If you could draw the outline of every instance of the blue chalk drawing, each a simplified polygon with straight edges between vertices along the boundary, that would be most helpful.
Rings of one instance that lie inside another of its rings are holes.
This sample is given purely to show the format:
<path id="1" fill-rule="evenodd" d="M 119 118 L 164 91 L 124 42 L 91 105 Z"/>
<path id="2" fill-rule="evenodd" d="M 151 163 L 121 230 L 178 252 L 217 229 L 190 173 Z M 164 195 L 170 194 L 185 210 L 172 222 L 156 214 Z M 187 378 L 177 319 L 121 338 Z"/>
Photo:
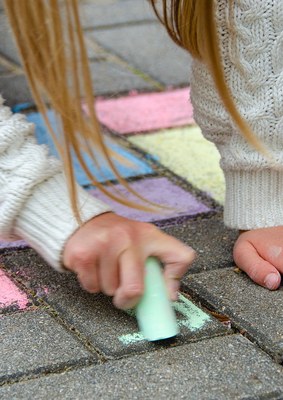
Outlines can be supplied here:
<path id="1" fill-rule="evenodd" d="M 137 157 L 128 150 L 118 144 L 108 140 L 109 147 L 129 162 L 127 166 L 117 161 L 115 165 L 118 171 L 122 177 L 127 178 L 135 176 L 145 175 L 153 173 L 153 170 L 147 162 Z M 51 135 L 49 134 L 41 114 L 33 112 L 27 115 L 28 121 L 34 123 L 36 126 L 35 133 L 38 144 L 46 144 L 49 148 L 49 154 L 59 157 L 53 141 Z M 93 164 L 89 156 L 85 153 L 84 159 L 90 170 L 99 182 L 104 182 L 110 180 L 116 180 L 115 176 L 107 165 L 101 164 L 101 171 Z M 83 186 L 90 185 L 91 183 L 79 163 L 77 158 L 73 155 L 73 164 L 74 166 L 76 179 L 79 184 Z M 48 115 L 51 125 L 55 132 L 57 131 L 56 126 L 56 119 L 55 114 L 52 110 L 48 110 Z"/>

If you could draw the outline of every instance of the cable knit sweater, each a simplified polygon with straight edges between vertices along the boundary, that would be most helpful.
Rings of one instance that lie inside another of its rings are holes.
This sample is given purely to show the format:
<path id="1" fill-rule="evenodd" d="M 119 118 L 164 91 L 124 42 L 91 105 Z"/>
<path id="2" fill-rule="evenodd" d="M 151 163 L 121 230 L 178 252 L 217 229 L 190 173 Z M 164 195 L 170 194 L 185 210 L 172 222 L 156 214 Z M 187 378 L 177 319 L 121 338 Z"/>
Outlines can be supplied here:
<path id="1" fill-rule="evenodd" d="M 0 237 L 10 240 L 23 238 L 52 266 L 59 271 L 63 270 L 62 261 L 62 251 L 67 240 L 79 226 L 73 216 L 61 163 L 56 158 L 48 156 L 48 150 L 46 146 L 37 144 L 34 137 L 34 126 L 26 120 L 24 115 L 12 114 L 9 108 L 3 105 L 3 100 L 0 96 Z M 99 214 L 109 211 L 109 207 L 87 193 L 78 186 L 79 196 L 79 204 L 84 222 Z"/>
<path id="2" fill-rule="evenodd" d="M 191 84 L 191 96 L 195 112 L 195 118 L 206 138 L 215 143 L 221 155 L 221 166 L 224 171 L 226 182 L 226 197 L 224 215 L 225 222 L 228 226 L 241 229 L 249 229 L 279 225 L 283 225 L 283 68 L 283 0 L 277 0 L 217 0 L 217 8 L 216 17 L 225 77 L 239 111 L 248 122 L 253 130 L 273 153 L 278 164 L 275 169 L 270 168 L 264 157 L 251 148 L 242 137 L 222 105 L 209 72 L 202 63 L 195 61 L 193 65 Z"/>

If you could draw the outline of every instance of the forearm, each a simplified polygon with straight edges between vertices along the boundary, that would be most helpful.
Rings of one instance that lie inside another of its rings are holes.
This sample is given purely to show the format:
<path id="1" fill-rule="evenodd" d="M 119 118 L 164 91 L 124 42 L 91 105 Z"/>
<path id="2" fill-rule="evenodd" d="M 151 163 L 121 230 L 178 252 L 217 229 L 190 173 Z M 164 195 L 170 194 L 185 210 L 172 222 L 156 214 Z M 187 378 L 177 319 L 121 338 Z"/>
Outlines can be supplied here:
<path id="1" fill-rule="evenodd" d="M 206 138 L 215 143 L 221 155 L 221 164 L 226 180 L 225 223 L 229 226 L 244 230 L 279 225 L 283 224 L 283 184 L 283 110 L 282 106 L 283 90 L 282 82 L 283 66 L 280 55 L 282 39 L 283 14 L 280 0 L 269 3 L 249 0 L 244 3 L 239 1 L 228 3 L 223 0 L 217 0 L 216 15 L 219 37 L 220 51 L 223 63 L 224 76 L 238 111 L 250 126 L 252 131 L 270 152 L 275 162 L 273 164 L 249 145 L 243 137 L 222 104 L 208 68 L 198 61 L 194 62 L 191 84 L 191 91 L 195 112 L 195 118 Z M 254 23 L 249 22 L 252 14 Z M 227 19 L 228 14 L 234 17 Z M 230 31 L 233 24 L 233 35 Z"/>
<path id="2" fill-rule="evenodd" d="M 32 124 L 28 123 L 23 115 L 12 114 L 9 108 L 3 106 L 0 98 L 0 199 L 0 236 L 10 240 L 23 238 L 45 258 L 55 269 L 62 270 L 61 257 L 63 248 L 68 239 L 78 227 L 71 208 L 67 187 L 61 164 L 56 158 L 48 156 L 48 147 L 36 144 L 33 132 L 34 128 Z M 109 211 L 109 207 L 87 193 L 78 186 L 78 196 L 82 219 L 85 222 L 97 215 Z"/>

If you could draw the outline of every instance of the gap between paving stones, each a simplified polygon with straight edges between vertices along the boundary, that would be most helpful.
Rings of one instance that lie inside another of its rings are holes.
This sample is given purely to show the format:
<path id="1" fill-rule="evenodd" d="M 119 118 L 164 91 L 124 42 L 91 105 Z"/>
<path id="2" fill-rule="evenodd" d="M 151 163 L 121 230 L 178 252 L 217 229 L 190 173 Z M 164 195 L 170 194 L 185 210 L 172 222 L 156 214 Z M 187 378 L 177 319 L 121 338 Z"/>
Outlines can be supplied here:
<path id="1" fill-rule="evenodd" d="M 223 312 L 223 310 L 219 310 L 218 308 L 213 306 L 210 302 L 200 295 L 196 294 L 196 292 L 191 290 L 187 287 L 185 283 L 181 283 L 181 290 L 184 294 L 189 296 L 193 299 L 195 303 L 200 304 L 205 311 L 213 316 L 220 321 L 224 318 L 224 320 L 229 320 L 231 323 L 231 329 L 236 333 L 240 334 L 255 344 L 259 347 L 257 343 L 250 337 L 246 335 L 247 331 L 243 329 L 234 322 L 229 315 Z M 235 267 L 225 268 L 227 269 L 231 269 L 231 271 L 235 270 L 237 268 Z M 191 276 L 197 275 L 200 273 L 205 273 L 206 271 L 202 272 L 200 272 L 192 274 Z M 262 351 L 266 352 L 265 350 Z"/>
<path id="2" fill-rule="evenodd" d="M 6 350 L 3 354 L 3 359 L 1 365 L 1 373 L 0 384 L 7 382 L 13 382 L 31 376 L 39 376 L 45 373 L 51 373 L 54 371 L 62 371 L 67 370 L 74 365 L 79 366 L 85 366 L 92 365 L 97 362 L 97 357 L 83 346 L 77 338 L 68 331 L 49 314 L 45 310 L 39 309 L 32 312 L 24 312 L 15 316 L 4 316 L 1 320 L 0 328 L 3 329 L 3 344 Z M 11 334 L 12 342 L 9 340 Z"/>
<path id="3" fill-rule="evenodd" d="M 79 286 L 75 278 L 70 275 L 70 278 L 57 275 L 58 280 L 50 294 L 44 295 L 46 301 L 60 316 L 63 320 L 63 323 L 68 320 L 67 327 L 75 326 L 83 341 L 87 336 L 86 343 L 91 342 L 95 352 L 99 347 L 99 353 L 103 355 L 104 359 L 102 360 L 123 357 L 127 354 L 135 354 L 155 350 L 156 347 L 145 343 L 135 343 L 130 346 L 126 346 L 118 340 L 119 336 L 128 333 L 135 333 L 137 330 L 137 322 L 121 313 L 122 320 L 118 325 L 111 328 L 111 323 L 113 326 L 113 320 L 117 322 L 121 319 L 113 307 L 109 308 L 111 301 L 104 296 L 96 296 L 95 298 L 80 290 L 78 294 L 81 298 L 79 304 L 75 292 Z M 192 329 L 182 328 L 181 334 L 176 342 L 176 346 L 214 336 L 221 336 L 234 333 L 221 324 L 214 318 L 210 318 L 209 324 L 207 324 L 200 329 Z M 38 273 L 35 273 L 34 278 L 39 280 L 33 287 L 36 289 L 50 281 L 55 273 L 50 270 L 51 276 L 46 270 L 46 266 L 43 260 L 37 269 Z M 22 257 L 22 262 L 30 260 L 31 266 L 40 261 L 37 255 L 32 250 L 27 250 L 26 257 Z M 11 269 L 15 268 L 18 272 L 17 263 L 14 264 L 12 253 L 8 251 L 6 261 Z M 109 329 L 109 334 L 106 341 L 101 336 L 101 330 Z M 81 307 L 85 307 L 85 311 L 83 316 L 73 314 L 79 312 Z M 96 318 L 93 309 L 95 303 L 98 306 Z M 63 292 L 60 288 L 60 285 L 64 285 L 65 289 Z M 88 319 L 94 317 L 93 323 Z M 107 310 L 109 310 L 108 317 L 106 315 Z M 24 273 L 23 280 L 26 280 Z M 65 297 L 68 293 L 69 298 Z M 26 284 L 29 285 L 29 279 Z"/>
<path id="4" fill-rule="evenodd" d="M 161 355 L 153 353 L 141 356 L 137 356 L 130 359 L 111 362 L 103 365 L 84 368 L 78 371 L 70 372 L 61 376 L 57 374 L 43 379 L 33 380 L 28 383 L 4 389 L 4 399 L 11 399 L 11 394 L 24 393 L 21 398 L 31 393 L 39 394 L 42 399 L 48 394 L 48 398 L 56 398 L 55 391 L 61 399 L 67 395 L 72 398 L 105 398 L 110 399 L 117 398 L 141 398 L 150 399 L 158 397 L 163 399 L 174 398 L 202 399 L 206 398 L 215 399 L 276 400 L 282 399 L 282 381 L 280 377 L 282 369 L 274 363 L 272 359 L 239 335 L 234 335 L 226 338 L 217 338 L 210 341 L 188 345 L 183 348 L 173 349 L 165 349 Z M 59 387 L 63 389 L 60 396 L 58 391 L 53 389 Z"/>
<path id="5" fill-rule="evenodd" d="M 148 153 L 144 150 L 138 146 L 130 142 L 127 138 L 120 135 L 112 131 L 107 130 L 114 138 L 118 139 L 119 143 L 135 153 L 134 154 L 141 156 L 146 159 L 149 164 L 153 170 L 155 170 L 158 175 L 163 177 L 167 177 L 174 183 L 183 188 L 190 193 L 196 197 L 196 199 L 202 202 L 210 208 L 212 208 L 216 211 L 223 212 L 223 206 L 205 192 L 194 186 L 191 183 L 181 176 L 178 175 L 162 164 L 158 160 L 154 155 Z"/>
<path id="6" fill-rule="evenodd" d="M 278 364 L 283 366 L 283 361 L 278 358 L 262 341 L 258 339 L 242 326 L 240 322 L 234 320 L 233 316 L 229 316 L 230 312 L 225 313 L 214 305 L 201 295 L 187 287 L 184 282 L 181 286 L 182 292 L 192 298 L 196 304 L 200 304 L 203 310 L 208 313 L 230 328 L 235 334 L 239 334 L 244 337 L 248 340 L 263 352 L 269 356 Z M 232 271 L 237 269 L 235 268 L 229 268 Z M 192 278 L 195 274 L 189 276 Z M 227 325 L 225 323 L 226 320 Z"/>
<path id="7" fill-rule="evenodd" d="M 90 360 L 86 359 L 85 361 L 81 360 L 81 361 L 74 360 L 76 361 L 65 362 L 60 364 L 55 367 L 51 366 L 41 367 L 36 368 L 36 369 L 21 373 L 17 373 L 10 375 L 8 379 L 2 381 L 0 378 L 0 387 L 1 387 L 17 383 L 22 382 L 28 381 L 33 379 L 37 379 L 41 377 L 56 374 L 60 374 L 62 373 L 80 369 L 83 367 L 93 366 L 95 364 Z M 100 365 L 97 362 L 96 365 Z"/>
<path id="8" fill-rule="evenodd" d="M 174 345 L 170 344 L 170 340 L 168 340 L 163 344 L 160 343 L 160 347 L 150 350 L 139 351 L 138 353 L 128 353 L 123 355 L 112 357 L 106 356 L 108 357 L 103 356 L 103 359 L 98 359 L 96 363 L 93 363 L 93 360 L 85 360 L 85 362 L 76 362 L 78 361 L 62 363 L 62 366 L 58 366 L 53 368 L 44 367 L 20 374 L 15 374 L 15 376 L 11 376 L 8 380 L 2 381 L 2 383 L 0 379 L 0 387 L 2 387 L 17 383 L 31 381 L 37 379 L 41 377 L 53 375 L 59 375 L 66 372 L 79 370 L 85 367 L 98 366 L 117 361 L 121 360 L 125 360 L 151 353 L 155 354 L 160 353 L 169 349 L 178 348 L 192 344 L 197 343 L 210 341 L 212 339 L 224 337 L 233 335 L 239 333 L 235 330 L 233 332 L 231 328 L 231 332 L 224 334 L 217 334 L 206 337 L 193 341 L 189 343 L 183 343 L 178 345 Z M 61 325 L 66 328 L 65 323 Z M 85 347 L 91 351 L 91 349 L 87 346 Z M 99 356 L 100 355 L 95 352 L 95 355 Z M 73 333 L 72 329 L 70 332 Z M 58 319 L 56 318 L 56 319 L 58 323 Z M 248 338 L 245 339 L 249 340 Z"/>
<path id="9" fill-rule="evenodd" d="M 161 165 L 155 157 L 139 147 L 130 142 L 126 137 L 121 136 L 106 128 L 105 134 L 114 139 L 117 144 L 131 151 L 135 156 L 143 161 L 147 162 L 154 172 L 146 175 L 140 175 L 127 178 L 127 182 L 133 182 L 147 178 L 156 177 L 165 177 L 175 184 L 194 196 L 194 197 L 212 210 L 207 213 L 202 213 L 206 216 L 208 214 L 215 215 L 215 213 L 223 211 L 223 206 L 203 191 L 194 186 L 184 178 L 178 175 L 165 166 Z M 157 226 L 163 227 L 164 226 L 168 226 L 175 223 L 175 218 L 170 218 L 170 219 L 157 222 Z M 118 180 L 109 180 L 102 183 L 106 186 L 110 184 L 116 184 Z M 84 185 L 83 187 L 87 189 L 91 189 L 92 185 Z M 188 216 L 187 220 L 196 217 L 194 216 Z M 184 216 L 184 221 L 186 220 Z"/>
<path id="10" fill-rule="evenodd" d="M 133 357 L 151 352 L 155 353 L 162 352 L 168 348 L 179 347 L 189 344 L 185 342 L 176 344 L 169 340 L 163 343 L 159 343 L 160 347 L 153 349 L 141 351 L 137 353 L 129 353 L 122 355 L 113 357 L 104 355 L 101 351 L 92 345 L 79 330 L 67 323 L 50 304 L 46 303 L 43 299 L 37 296 L 35 291 L 31 290 L 27 287 L 18 279 L 14 273 L 11 273 L 18 285 L 23 288 L 35 298 L 37 303 L 42 305 L 44 307 L 37 308 L 38 310 L 43 309 L 73 336 L 77 339 L 79 343 L 83 344 L 85 348 L 98 357 L 96 364 L 99 365 L 115 360 L 128 359 Z M 39 368 L 20 374 L 11 375 L 7 381 L 0 382 L 0 386 L 12 384 L 14 383 L 27 381 L 44 376 L 63 373 L 64 372 L 77 370 L 83 367 L 93 365 L 92 360 L 85 360 L 85 362 L 76 362 L 65 363 L 54 368 L 52 366 Z M 233 335 L 237 332 L 230 329 L 224 332 L 213 334 L 208 337 L 204 337 L 193 340 L 189 343 L 193 343 L 210 340 L 217 337 Z M 214 317 L 206 308 L 205 311 Z M 198 305 L 203 308 L 201 304 Z"/>
<path id="11" fill-rule="evenodd" d="M 84 345 L 87 349 L 93 353 L 98 357 L 99 361 L 103 362 L 106 360 L 103 354 L 91 344 L 85 336 L 73 326 L 67 323 L 52 306 L 48 303 L 41 297 L 32 289 L 27 286 L 17 275 L 6 268 L 4 264 L 0 263 L 0 268 L 8 275 L 12 278 L 14 283 L 23 291 L 27 293 L 29 297 L 33 300 L 34 308 L 27 310 L 18 310 L 15 312 L 7 313 L 7 315 L 12 315 L 16 313 L 22 313 L 27 311 L 39 309 L 43 309 L 61 325 L 77 338 L 78 341 Z M 14 250 L 10 252 L 15 252 Z M 7 252 L 9 253 L 9 249 Z"/>
<path id="12" fill-rule="evenodd" d="M 159 82 L 148 74 L 131 65 L 125 60 L 119 56 L 112 53 L 108 50 L 102 46 L 92 37 L 91 38 L 87 35 L 85 35 L 85 39 L 86 45 L 90 47 L 93 51 L 97 53 L 104 56 L 106 61 L 110 61 L 124 67 L 134 74 L 140 77 L 150 84 L 155 88 L 159 90 L 165 90 L 166 86 Z M 115 96 L 111 95 L 111 99 Z M 120 95 L 122 93 L 119 93 L 119 97 Z"/>
<path id="13" fill-rule="evenodd" d="M 236 331 L 237 331 L 253 343 L 272 358 L 276 362 L 281 365 L 283 365 L 282 352 L 282 342 L 280 342 L 280 349 L 278 346 L 278 342 L 273 343 L 267 334 L 257 329 L 259 323 L 247 320 L 247 317 L 243 316 L 238 317 L 238 311 L 233 310 L 233 306 L 227 305 L 225 301 L 221 301 L 221 296 L 218 304 L 214 297 L 209 294 L 209 290 L 204 289 L 204 292 L 200 291 L 194 286 L 190 287 L 190 279 L 193 283 L 194 278 L 197 278 L 197 275 L 201 276 L 212 272 L 211 270 L 206 272 L 202 272 L 201 275 L 197 274 L 192 274 L 186 277 L 182 285 L 182 290 L 194 299 L 195 302 L 201 303 L 204 308 L 213 311 L 211 312 L 221 313 L 225 308 L 225 315 L 231 320 L 231 328 Z M 221 270 L 222 273 L 228 272 L 240 274 L 244 274 L 242 271 L 238 272 L 238 268 L 226 268 Z M 244 277 L 252 284 L 248 277 Z"/>
<path id="14" fill-rule="evenodd" d="M 120 22 L 109 24 L 101 25 L 93 27 L 89 27 L 83 28 L 83 31 L 86 32 L 93 32 L 103 30 L 109 30 L 118 28 L 135 26 L 140 25 L 152 24 L 156 24 L 156 20 L 152 19 L 145 19 L 143 20 L 132 21 L 124 22 Z"/>
<path id="15" fill-rule="evenodd" d="M 15 63 L 10 60 L 6 57 L 1 54 L 0 55 L 0 65 L 8 69 L 7 70 L 6 74 L 4 71 L 1 75 L 1 77 L 6 75 L 8 71 L 14 75 L 24 75 L 24 71 L 22 67 Z"/>
<path id="16" fill-rule="evenodd" d="M 130 358 L 137 355 L 149 353 L 154 352 L 158 352 L 170 347 L 170 348 L 183 346 L 189 344 L 211 339 L 216 337 L 227 336 L 237 333 L 239 330 L 233 329 L 222 323 L 219 318 L 215 318 L 215 316 L 207 308 L 203 308 L 201 303 L 197 301 L 197 305 L 201 310 L 203 309 L 213 318 L 219 321 L 227 329 L 220 332 L 210 333 L 209 336 L 198 337 L 194 339 L 190 339 L 190 342 L 182 341 L 178 343 L 173 340 L 160 341 L 153 343 L 157 346 L 153 348 L 139 349 L 135 351 L 122 354 L 122 353 L 113 355 L 105 353 L 104 351 L 93 344 L 91 342 L 85 335 L 85 334 L 65 320 L 59 313 L 59 311 L 54 310 L 53 306 L 43 300 L 42 302 L 45 306 L 56 319 L 59 322 L 72 333 L 75 334 L 82 344 L 84 344 L 87 349 L 95 353 L 99 357 L 99 361 L 104 364 L 105 363 L 112 360 L 117 360 L 126 358 Z M 183 294 L 188 295 L 187 292 Z"/>
<path id="17" fill-rule="evenodd" d="M 134 356 L 136 354 L 127 354 L 129 355 L 124 355 L 120 357 L 115 357 L 115 359 L 130 358 Z M 107 359 L 102 360 L 101 359 L 102 363 L 108 362 L 107 361 L 112 359 L 108 357 Z M 152 350 L 152 351 L 156 352 L 164 350 L 164 348 L 158 348 L 160 349 Z M 66 322 L 60 318 L 59 319 L 61 323 L 62 321 L 65 328 L 66 326 Z M 206 338 L 207 341 L 208 340 L 213 337 L 221 336 L 223 335 L 212 335 L 214 336 L 210 336 L 208 339 Z M 63 372 L 67 369 L 64 369 L 60 371 L 54 371 L 58 373 Z M 75 367 L 71 366 L 68 368 L 73 369 L 77 369 L 76 365 Z M 143 351 L 145 352 L 141 352 L 138 354 L 143 354 L 149 352 L 147 351 Z M 58 320 L 58 317 L 56 312 L 55 312 L 56 316 L 56 320 Z M 197 340 L 200 341 L 204 340 L 206 339 L 205 338 Z M 74 333 L 74 331 L 75 330 L 71 329 L 71 332 Z M 45 305 L 46 303 L 43 301 L 41 302 Z M 54 311 L 53 308 L 51 308 L 53 314 Z M 232 330 L 228 333 L 234 333 Z M 80 332 L 77 333 L 80 335 L 80 340 L 81 338 Z M 50 307 L 47 306 L 47 307 L 50 311 Z M 184 343 L 185 344 L 180 344 L 180 346 L 186 344 Z M 67 326 L 69 328 L 70 328 L 68 324 Z M 53 371 L 49 372 L 52 373 L 53 373 Z M 43 372 L 44 374 L 46 373 L 44 372 Z"/>

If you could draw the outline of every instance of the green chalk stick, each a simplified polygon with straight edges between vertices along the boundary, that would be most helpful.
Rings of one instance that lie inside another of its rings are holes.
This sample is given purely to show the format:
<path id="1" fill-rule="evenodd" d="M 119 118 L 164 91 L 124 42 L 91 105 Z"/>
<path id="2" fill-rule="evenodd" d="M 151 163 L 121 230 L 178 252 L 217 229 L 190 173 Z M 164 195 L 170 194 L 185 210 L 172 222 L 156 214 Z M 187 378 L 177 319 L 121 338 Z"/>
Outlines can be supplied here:
<path id="1" fill-rule="evenodd" d="M 145 267 L 145 287 L 144 294 L 136 308 L 136 314 L 139 327 L 144 337 L 149 341 L 153 341 L 165 339 L 176 336 L 179 332 L 175 314 L 170 300 L 169 300 L 166 286 L 161 267 L 159 261 L 153 257 L 147 259 Z"/>

